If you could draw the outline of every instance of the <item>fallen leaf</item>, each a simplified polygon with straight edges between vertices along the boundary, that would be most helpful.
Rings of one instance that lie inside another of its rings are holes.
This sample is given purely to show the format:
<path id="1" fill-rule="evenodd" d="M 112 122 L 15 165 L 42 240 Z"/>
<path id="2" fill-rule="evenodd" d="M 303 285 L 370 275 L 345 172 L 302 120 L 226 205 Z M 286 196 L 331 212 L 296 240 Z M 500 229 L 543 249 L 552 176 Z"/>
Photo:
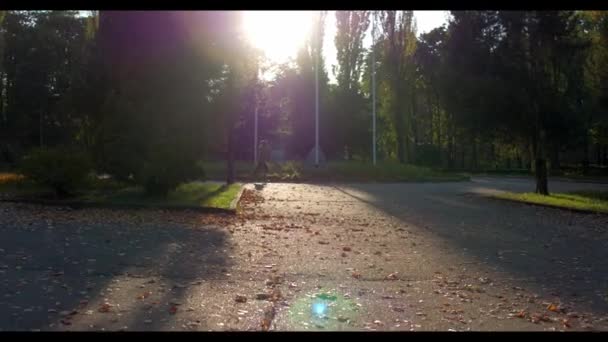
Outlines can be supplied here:
<path id="1" fill-rule="evenodd" d="M 550 304 L 549 306 L 548 304 L 547 310 L 554 312 L 556 312 L 560 311 L 559 308 L 555 305 L 554 304 Z"/>
<path id="2" fill-rule="evenodd" d="M 399 279 L 397 275 L 397 272 L 393 273 L 392 273 L 386 276 L 386 279 L 389 280 L 397 280 Z"/>
<path id="3" fill-rule="evenodd" d="M 152 292 L 148 291 L 141 294 L 142 295 L 137 296 L 137 300 L 138 299 L 142 300 L 150 296 Z"/>
<path id="4" fill-rule="evenodd" d="M 176 314 L 178 309 L 177 306 L 171 306 L 169 309 L 169 313 L 172 314 Z"/>
<path id="5" fill-rule="evenodd" d="M 352 250 L 351 247 L 345 246 L 344 248 L 343 246 L 343 251 L 344 251 L 348 252 Z"/>
<path id="6" fill-rule="evenodd" d="M 109 312 L 112 306 L 112 305 L 108 303 L 104 303 L 99 307 L 98 311 L 104 313 L 105 313 Z"/>
<path id="7" fill-rule="evenodd" d="M 242 295 L 236 295 L 235 300 L 238 303 L 243 303 L 247 302 L 247 297 Z"/>

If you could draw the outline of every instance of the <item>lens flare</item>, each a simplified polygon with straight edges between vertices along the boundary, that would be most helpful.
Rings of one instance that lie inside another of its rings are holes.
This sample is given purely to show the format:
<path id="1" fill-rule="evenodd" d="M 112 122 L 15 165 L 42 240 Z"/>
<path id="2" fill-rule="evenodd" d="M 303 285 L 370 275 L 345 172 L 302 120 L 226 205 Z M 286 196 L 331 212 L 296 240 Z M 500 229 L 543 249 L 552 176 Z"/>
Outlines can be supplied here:
<path id="1" fill-rule="evenodd" d="M 327 305 L 325 303 L 319 302 L 315 302 L 317 303 L 313 303 L 312 307 L 313 315 L 319 317 L 324 317 L 327 309 Z"/>

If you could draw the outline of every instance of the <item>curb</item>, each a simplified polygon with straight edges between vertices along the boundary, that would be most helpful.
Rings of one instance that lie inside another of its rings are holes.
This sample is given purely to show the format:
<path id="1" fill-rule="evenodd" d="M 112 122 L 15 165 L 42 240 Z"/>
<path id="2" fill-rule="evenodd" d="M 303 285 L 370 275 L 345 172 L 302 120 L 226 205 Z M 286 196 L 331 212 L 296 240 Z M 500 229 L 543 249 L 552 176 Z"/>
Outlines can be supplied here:
<path id="1" fill-rule="evenodd" d="M 501 198 L 489 195 L 475 194 L 480 197 L 500 201 L 502 201 L 526 205 L 556 209 L 568 211 L 578 213 L 585 214 L 604 215 L 608 215 L 608 213 L 605 212 L 589 210 L 573 208 L 564 207 L 550 204 L 544 204 L 525 201 L 521 201 L 512 199 L 505 198 Z"/>
<path id="2" fill-rule="evenodd" d="M 239 191 L 236 196 L 232 201 L 229 208 L 232 212 L 233 210 L 235 214 L 238 210 L 238 206 L 243 193 L 245 189 L 245 183 L 243 183 Z"/>
<path id="3" fill-rule="evenodd" d="M 547 181 L 552 181 L 572 183 L 580 183 L 603 184 L 608 184 L 608 179 L 592 179 L 582 178 L 580 179 L 563 177 L 559 176 L 549 176 Z M 515 179 L 531 180 L 534 181 L 534 175 L 505 175 L 483 174 L 474 174 L 470 177 L 500 178 Z"/>

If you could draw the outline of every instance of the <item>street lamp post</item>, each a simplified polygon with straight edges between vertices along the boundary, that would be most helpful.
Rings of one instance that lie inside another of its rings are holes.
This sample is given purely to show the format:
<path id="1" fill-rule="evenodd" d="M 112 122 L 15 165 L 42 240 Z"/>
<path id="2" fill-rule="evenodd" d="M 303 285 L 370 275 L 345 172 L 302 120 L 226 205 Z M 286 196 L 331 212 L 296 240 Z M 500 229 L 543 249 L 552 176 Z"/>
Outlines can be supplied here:
<path id="1" fill-rule="evenodd" d="M 376 166 L 376 73 L 375 50 L 375 44 L 376 14 L 374 11 L 372 20 L 372 116 L 373 120 L 372 127 L 372 145 L 373 165 Z"/>
<path id="2" fill-rule="evenodd" d="M 320 21 L 321 17 L 320 12 L 317 19 L 316 37 L 315 62 L 315 100 L 316 104 L 315 109 L 315 167 L 319 167 L 319 83 L 319 67 L 320 29 Z"/>
<path id="3" fill-rule="evenodd" d="M 258 155 L 258 110 L 257 103 L 256 103 L 254 111 L 254 164 L 257 165 Z"/>

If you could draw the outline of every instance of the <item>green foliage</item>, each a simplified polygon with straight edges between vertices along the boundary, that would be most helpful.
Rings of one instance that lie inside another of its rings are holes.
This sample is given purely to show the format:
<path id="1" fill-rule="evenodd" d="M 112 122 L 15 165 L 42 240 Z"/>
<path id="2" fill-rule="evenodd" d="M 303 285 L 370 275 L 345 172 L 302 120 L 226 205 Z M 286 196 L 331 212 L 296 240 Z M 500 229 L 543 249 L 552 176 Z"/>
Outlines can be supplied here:
<path id="1" fill-rule="evenodd" d="M 8 161 L 30 147 L 78 144 L 91 153 L 97 171 L 111 174 L 115 179 L 145 184 L 151 193 L 166 193 L 182 180 L 198 178 L 179 168 L 193 170 L 193 161 L 214 154 L 231 160 L 251 156 L 254 109 L 259 109 L 259 137 L 272 140 L 274 146 L 287 148 L 292 157 L 304 157 L 314 145 L 315 54 L 321 51 L 324 25 L 316 26 L 292 63 L 281 66 L 274 81 L 260 81 L 261 55 L 240 35 L 237 12 L 100 11 L 84 18 L 76 11 L 0 11 L 0 131 L 3 159 Z M 448 24 L 417 37 L 413 11 L 379 11 L 378 34 L 373 48 L 377 69 L 377 143 L 379 160 L 463 169 L 529 168 L 535 158 L 548 159 L 556 166 L 564 152 L 592 157 L 602 165 L 608 141 L 608 15 L 606 11 L 454 11 Z M 345 144 L 354 159 L 371 160 L 371 53 L 362 45 L 371 20 L 369 11 L 340 11 L 336 13 L 337 84 L 329 84 L 322 53 L 319 59 L 320 143 L 329 159 L 343 159 Z M 278 179 L 305 179 L 306 173 L 301 166 L 285 164 L 273 170 Z M 232 163 L 239 179 L 249 175 L 250 164 Z M 219 179 L 230 173 L 225 166 L 215 178 Z M 396 173 L 411 171 L 396 168 Z"/>
<path id="2" fill-rule="evenodd" d="M 76 150 L 72 148 L 58 147 L 54 148 L 40 148 L 32 151 L 24 157 L 20 164 L 19 169 L 22 174 L 38 184 L 51 187 L 58 196 L 66 196 L 74 193 L 75 190 L 85 182 L 91 170 L 91 162 L 87 155 L 81 151 Z"/>
<path id="3" fill-rule="evenodd" d="M 160 146 L 150 149 L 147 158 L 144 160 L 141 168 L 135 176 L 136 182 L 144 186 L 146 193 L 152 196 L 166 196 L 169 192 L 177 187 L 181 183 L 194 180 L 202 180 L 205 176 L 202 168 L 197 167 L 196 160 L 188 157 L 186 154 L 176 152 L 173 146 Z"/>
<path id="4" fill-rule="evenodd" d="M 301 162 L 289 161 L 279 164 L 271 163 L 270 172 L 268 176 L 271 179 L 275 179 L 279 181 L 297 181 L 301 179 L 302 169 L 303 166 Z"/>
<path id="5" fill-rule="evenodd" d="M 417 146 L 416 151 L 416 164 L 419 165 L 431 167 L 437 167 L 441 166 L 441 151 L 438 146 L 429 144 L 424 144 L 426 145 L 421 145 Z"/>

